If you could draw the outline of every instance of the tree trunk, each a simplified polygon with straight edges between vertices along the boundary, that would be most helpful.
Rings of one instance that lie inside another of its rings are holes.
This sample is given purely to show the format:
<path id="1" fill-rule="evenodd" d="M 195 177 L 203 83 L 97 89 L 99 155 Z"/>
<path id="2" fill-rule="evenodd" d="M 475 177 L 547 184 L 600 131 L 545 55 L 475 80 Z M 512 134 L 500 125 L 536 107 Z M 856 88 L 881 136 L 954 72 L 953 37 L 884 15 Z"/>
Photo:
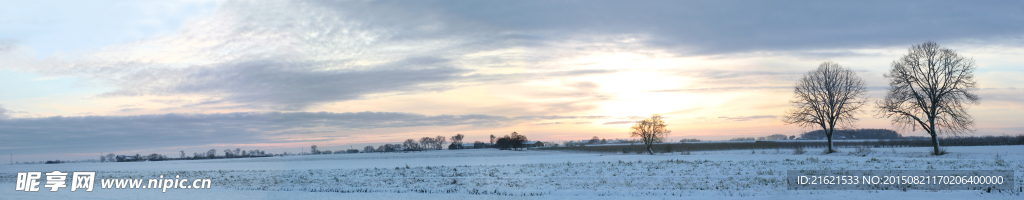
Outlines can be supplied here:
<path id="1" fill-rule="evenodd" d="M 652 148 L 653 143 L 648 143 L 646 144 L 647 148 L 647 152 L 648 151 L 650 155 L 654 155 Z"/>
<path id="2" fill-rule="evenodd" d="M 826 134 L 828 142 L 828 152 L 826 153 L 831 153 L 835 152 L 833 148 L 833 136 L 834 128 L 830 126 L 829 130 L 824 130 L 827 131 Z"/>
<path id="3" fill-rule="evenodd" d="M 939 143 L 937 139 L 937 132 L 935 128 L 935 126 L 934 117 L 931 117 L 929 121 L 930 125 L 930 129 L 929 133 L 931 137 L 933 145 L 933 155 L 941 155 L 940 150 Z"/>
<path id="4" fill-rule="evenodd" d="M 828 138 L 828 153 L 832 153 L 834 152 L 833 147 L 833 139 L 830 133 L 827 138 Z"/>

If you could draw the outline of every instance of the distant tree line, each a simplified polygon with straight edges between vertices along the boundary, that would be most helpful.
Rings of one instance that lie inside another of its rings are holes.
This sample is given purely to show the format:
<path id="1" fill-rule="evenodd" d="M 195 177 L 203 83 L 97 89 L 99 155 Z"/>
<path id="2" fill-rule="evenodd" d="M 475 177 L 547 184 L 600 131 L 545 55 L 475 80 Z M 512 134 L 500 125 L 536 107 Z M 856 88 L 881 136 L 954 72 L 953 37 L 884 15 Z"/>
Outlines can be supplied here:
<path id="1" fill-rule="evenodd" d="M 499 138 L 495 141 L 495 145 L 498 149 L 503 150 L 520 150 L 526 147 L 524 144 L 527 140 L 527 138 L 525 135 L 521 135 L 516 132 L 514 132 L 509 135 L 504 136 Z"/>
<path id="2" fill-rule="evenodd" d="M 225 148 L 223 156 L 217 156 L 217 149 L 211 149 L 205 152 L 199 153 L 195 153 L 191 156 L 187 156 L 183 150 L 179 152 L 179 158 L 172 158 L 165 155 L 155 153 L 147 155 L 136 154 L 134 155 L 116 155 L 112 153 L 100 156 L 99 162 L 127 162 L 150 161 L 179 160 L 217 159 L 230 158 L 266 157 L 274 156 L 261 150 L 244 150 L 237 148 L 233 150 Z"/>
<path id="3" fill-rule="evenodd" d="M 900 139 L 904 137 L 897 132 L 892 130 L 886 129 L 856 129 L 854 130 L 839 130 L 834 133 L 833 137 L 839 138 L 852 139 Z M 824 131 L 820 130 L 815 130 L 817 131 L 812 131 L 801 134 L 800 139 L 810 139 L 817 140 L 826 138 Z"/>
<path id="4" fill-rule="evenodd" d="M 805 141 L 780 142 L 772 141 L 740 142 L 712 142 L 692 143 L 672 144 L 668 143 L 656 144 L 655 149 L 662 153 L 700 151 L 733 150 L 770 149 L 825 148 L 829 146 L 829 142 L 809 140 Z M 925 147 L 933 146 L 929 137 L 905 137 L 900 139 L 857 140 L 853 141 L 841 140 L 833 142 L 835 147 L 850 148 L 858 148 L 862 147 L 877 148 Z M 940 142 L 947 146 L 984 146 L 1007 145 L 1024 145 L 1024 135 L 1008 136 L 986 136 L 952 137 L 939 138 Z M 564 150 L 624 153 L 647 153 L 647 147 L 640 145 L 604 145 L 600 146 L 571 146 L 555 148 L 545 148 L 542 150 Z"/>

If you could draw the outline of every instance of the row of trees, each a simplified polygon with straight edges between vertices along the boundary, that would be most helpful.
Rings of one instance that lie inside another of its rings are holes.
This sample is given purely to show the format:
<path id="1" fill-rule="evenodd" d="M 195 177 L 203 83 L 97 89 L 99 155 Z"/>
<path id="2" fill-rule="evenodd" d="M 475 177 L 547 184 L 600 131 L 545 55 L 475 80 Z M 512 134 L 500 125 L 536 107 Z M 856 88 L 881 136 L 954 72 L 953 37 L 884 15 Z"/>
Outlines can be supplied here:
<path id="1" fill-rule="evenodd" d="M 850 130 L 838 130 L 834 133 L 833 137 L 852 139 L 900 139 L 904 137 L 897 132 L 892 130 L 884 129 L 854 129 Z M 825 139 L 827 134 L 822 130 L 817 130 L 804 133 L 799 137 L 802 139 Z"/>
<path id="2" fill-rule="evenodd" d="M 403 148 L 401 144 L 384 144 L 375 148 L 371 145 L 364 147 L 363 152 L 367 153 L 374 152 L 393 152 L 397 151 L 402 148 Z M 349 151 L 354 153 L 358 153 L 358 151 Z"/>
<path id="3" fill-rule="evenodd" d="M 437 136 L 435 137 L 423 137 L 417 141 L 414 139 L 408 139 L 400 144 L 384 144 L 377 147 L 370 145 L 363 148 L 362 152 L 366 153 L 375 152 L 384 152 L 407 151 L 414 151 L 431 149 L 440 150 L 444 148 L 446 143 L 448 143 L 447 138 L 443 136 Z M 446 147 L 451 150 L 460 149 L 464 149 L 463 143 L 464 135 L 462 134 L 457 134 L 450 137 L 451 143 Z M 330 150 L 322 151 L 315 145 L 310 146 L 312 154 L 322 154 L 341 153 L 342 151 L 331 152 Z M 478 141 L 474 144 L 474 148 L 486 148 L 494 145 L 488 145 Z M 359 153 L 360 151 L 356 149 L 349 149 L 344 153 Z"/>
<path id="4" fill-rule="evenodd" d="M 311 149 L 311 154 L 331 154 L 352 153 L 357 153 L 361 152 L 357 149 L 339 150 L 334 151 L 328 150 L 321 150 L 317 145 L 313 145 L 309 148 Z M 368 146 L 368 148 L 372 151 L 370 152 L 375 151 L 373 147 L 372 146 Z M 382 149 L 387 149 L 382 145 L 381 150 Z M 393 149 L 395 147 L 388 146 L 388 148 L 392 148 Z"/>
<path id="5" fill-rule="evenodd" d="M 155 153 L 148 155 L 142 155 L 138 154 L 132 155 L 116 155 L 112 153 L 101 155 L 99 161 L 102 162 L 123 162 L 146 161 L 178 160 L 185 159 L 206 159 L 217 158 L 217 149 L 212 149 L 201 153 L 195 153 L 191 156 L 186 155 L 185 151 L 179 151 L 179 158 L 170 158 L 164 155 Z M 271 156 L 262 150 L 243 150 L 239 148 L 233 149 L 235 150 L 227 149 L 223 151 L 223 158 L 255 157 Z"/>
<path id="6" fill-rule="evenodd" d="M 528 140 L 526 136 L 516 133 L 518 132 L 514 132 L 509 135 L 507 135 L 497 139 L 495 142 L 495 146 L 501 150 L 520 150 L 526 147 L 524 143 Z"/>
<path id="7" fill-rule="evenodd" d="M 442 149 L 447 141 L 446 137 L 440 135 L 435 137 L 421 137 L 418 143 L 415 139 L 407 139 L 402 145 L 403 148 L 409 150 L 417 150 L 434 149 L 438 150 Z"/>
<path id="8" fill-rule="evenodd" d="M 917 45 L 913 45 L 906 54 L 891 63 L 891 70 L 883 76 L 890 82 L 885 98 L 875 101 L 876 117 L 890 119 L 892 124 L 900 129 L 925 130 L 931 137 L 934 155 L 942 155 L 937 138 L 938 134 L 956 135 L 973 131 L 973 119 L 966 111 L 968 104 L 979 104 L 980 98 L 972 92 L 977 90 L 973 72 L 976 67 L 973 60 L 960 55 L 950 49 L 942 47 L 932 41 Z M 854 115 L 868 102 L 864 96 L 866 88 L 861 78 L 852 70 L 830 61 L 824 61 L 818 68 L 807 73 L 798 81 L 794 89 L 794 99 L 790 102 L 796 107 L 787 111 L 784 119 L 785 123 L 806 127 L 821 128 L 829 142 L 828 152 L 835 152 L 833 148 L 833 136 L 837 129 L 851 129 L 857 119 Z"/>

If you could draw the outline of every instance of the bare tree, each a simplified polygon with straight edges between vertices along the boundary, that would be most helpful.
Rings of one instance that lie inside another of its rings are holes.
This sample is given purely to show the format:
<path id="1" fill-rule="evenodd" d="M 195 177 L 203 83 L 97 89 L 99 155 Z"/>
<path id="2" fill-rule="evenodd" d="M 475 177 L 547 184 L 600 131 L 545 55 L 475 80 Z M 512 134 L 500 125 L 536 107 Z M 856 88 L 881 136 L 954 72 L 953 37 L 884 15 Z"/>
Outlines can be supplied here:
<path id="1" fill-rule="evenodd" d="M 828 153 L 835 152 L 833 144 L 833 134 L 837 127 L 844 128 L 852 128 L 853 124 L 857 119 L 853 115 L 865 104 L 864 96 L 866 89 L 864 82 L 853 70 L 841 66 L 835 62 L 825 61 L 819 65 L 817 69 L 810 71 L 799 80 L 794 88 L 794 99 L 790 102 L 796 107 L 787 111 L 783 120 L 787 124 L 796 124 L 803 127 L 815 127 L 820 128 L 825 132 L 828 142 Z"/>
<path id="2" fill-rule="evenodd" d="M 446 138 L 446 137 L 438 135 L 438 136 L 435 137 L 434 142 L 434 148 L 438 150 L 444 149 L 443 148 L 445 143 L 447 143 Z"/>
<path id="3" fill-rule="evenodd" d="M 493 145 L 495 144 L 495 140 L 496 138 L 492 133 L 490 136 L 490 144 Z"/>
<path id="4" fill-rule="evenodd" d="M 187 156 L 186 155 L 184 151 L 182 150 L 178 153 L 180 153 L 180 158 L 183 159 Z"/>
<path id="5" fill-rule="evenodd" d="M 509 140 L 509 144 L 510 144 L 513 150 L 519 150 L 523 148 L 524 148 L 524 143 L 528 140 L 526 136 L 521 134 L 516 133 L 518 132 L 514 132 L 509 135 L 511 136 L 506 136 Z"/>
<path id="6" fill-rule="evenodd" d="M 419 148 L 419 144 L 413 139 L 408 139 L 402 144 L 404 149 L 408 151 L 409 150 L 418 150 Z"/>
<path id="7" fill-rule="evenodd" d="M 422 137 L 419 142 L 420 142 L 421 148 L 425 149 L 429 148 L 433 148 L 434 138 L 428 137 Z"/>
<path id="8" fill-rule="evenodd" d="M 316 145 L 311 145 L 311 154 L 319 154 L 319 151 Z"/>
<path id="9" fill-rule="evenodd" d="M 967 132 L 972 132 L 973 118 L 967 113 L 965 104 L 979 104 L 980 98 L 972 92 L 977 89 L 973 74 L 975 67 L 974 60 L 959 55 L 953 50 L 941 47 L 937 44 L 929 41 L 920 45 L 914 45 L 909 49 L 907 54 L 898 60 L 893 61 L 891 70 L 884 75 L 889 81 L 890 87 L 884 99 L 877 102 L 878 116 L 891 119 L 892 124 L 902 129 L 911 128 L 914 132 L 918 128 L 925 130 L 931 137 L 933 145 L 933 154 L 942 155 L 937 138 L 938 133 L 956 135 Z"/>
<path id="10" fill-rule="evenodd" d="M 666 128 L 667 126 L 660 115 L 654 114 L 650 117 L 637 122 L 634 126 L 631 127 L 630 137 L 640 137 L 646 146 L 649 153 L 653 155 L 652 145 L 657 142 L 660 142 L 664 137 L 668 136 L 671 131 Z"/>
<path id="11" fill-rule="evenodd" d="M 215 149 L 211 149 L 207 151 L 207 158 L 215 158 L 216 151 Z"/>
<path id="12" fill-rule="evenodd" d="M 372 146 L 368 146 L 364 147 L 364 153 L 368 153 L 375 152 L 375 150 L 373 146 L 371 145 Z"/>
<path id="13" fill-rule="evenodd" d="M 454 146 L 454 149 L 461 149 L 463 148 L 462 143 L 462 141 L 465 135 L 459 134 L 456 135 L 451 137 L 451 141 L 452 140 L 450 147 L 449 145 L 449 149 L 453 149 Z"/>

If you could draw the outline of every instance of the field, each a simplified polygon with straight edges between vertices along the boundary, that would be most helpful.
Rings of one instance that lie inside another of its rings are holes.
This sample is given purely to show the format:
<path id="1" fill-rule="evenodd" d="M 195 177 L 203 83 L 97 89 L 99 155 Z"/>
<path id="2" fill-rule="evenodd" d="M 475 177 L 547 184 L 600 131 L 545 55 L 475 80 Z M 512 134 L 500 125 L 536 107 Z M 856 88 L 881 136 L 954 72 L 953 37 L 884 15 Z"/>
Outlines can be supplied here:
<path id="1" fill-rule="evenodd" d="M 569 151 L 501 151 L 492 149 L 431 151 L 408 153 L 387 153 L 316 155 L 263 158 L 119 163 L 81 163 L 21 165 L 2 165 L 0 173 L 0 197 L 15 199 L 93 198 L 98 199 L 145 198 L 168 199 L 198 198 L 253 199 L 391 199 L 398 198 L 431 199 L 562 199 L 570 198 L 635 199 L 691 198 L 702 199 L 866 199 L 889 198 L 912 199 L 1023 199 L 1020 190 L 1024 173 L 1024 146 L 991 146 L 947 147 L 950 153 L 942 156 L 929 156 L 929 147 L 875 148 L 868 152 L 856 152 L 849 148 L 840 148 L 840 153 L 822 155 L 822 149 L 807 149 L 808 153 L 794 156 L 791 149 L 695 151 L 686 156 L 678 153 L 652 155 Z M 871 170 L 878 169 L 909 170 L 943 169 L 962 170 L 974 169 L 1015 171 L 1016 191 L 943 190 L 939 191 L 804 191 L 786 190 L 785 171 L 795 169 Z M 57 192 L 32 192 L 14 191 L 15 173 L 29 171 L 97 171 L 96 192 L 69 192 L 67 188 Z M 99 189 L 99 179 L 118 178 L 157 178 L 161 175 L 213 179 L 213 189 L 168 189 L 164 194 L 158 189 Z"/>

